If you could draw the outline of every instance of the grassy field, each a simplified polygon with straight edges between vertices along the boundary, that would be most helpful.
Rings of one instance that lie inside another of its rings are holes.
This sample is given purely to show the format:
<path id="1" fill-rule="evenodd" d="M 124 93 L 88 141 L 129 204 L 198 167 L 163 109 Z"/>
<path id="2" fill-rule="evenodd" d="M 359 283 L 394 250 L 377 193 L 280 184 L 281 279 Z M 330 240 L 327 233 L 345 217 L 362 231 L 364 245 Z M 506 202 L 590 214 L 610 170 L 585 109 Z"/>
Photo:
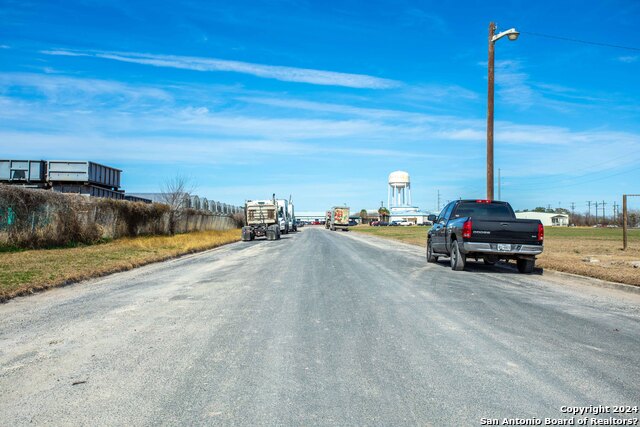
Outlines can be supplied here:
<path id="1" fill-rule="evenodd" d="M 640 268 L 634 268 L 630 262 L 640 261 L 640 230 L 635 229 L 629 231 L 629 247 L 627 251 L 622 251 L 622 230 L 618 229 L 575 227 L 546 227 L 545 232 L 545 251 L 538 259 L 537 266 L 543 268 L 583 275 L 616 282 L 640 286 Z M 428 227 L 381 227 L 359 226 L 351 228 L 354 231 L 392 239 L 415 245 L 425 246 Z"/>
<path id="2" fill-rule="evenodd" d="M 131 269 L 142 265 L 212 248 L 240 240 L 240 230 L 233 229 L 226 231 L 210 231 L 189 233 L 172 236 L 148 236 L 132 238 L 123 238 L 110 242 L 96 245 L 71 248 L 49 249 L 0 252 L 0 302 L 15 296 L 111 273 Z"/>

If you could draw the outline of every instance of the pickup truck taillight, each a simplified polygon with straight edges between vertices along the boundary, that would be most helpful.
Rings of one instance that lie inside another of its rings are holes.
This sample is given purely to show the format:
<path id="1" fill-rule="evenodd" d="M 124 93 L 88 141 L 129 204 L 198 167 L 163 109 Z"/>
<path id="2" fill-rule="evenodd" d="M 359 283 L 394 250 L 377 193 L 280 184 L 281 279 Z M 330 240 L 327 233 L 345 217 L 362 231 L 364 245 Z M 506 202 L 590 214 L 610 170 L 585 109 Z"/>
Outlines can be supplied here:
<path id="1" fill-rule="evenodd" d="M 538 228 L 537 239 L 540 243 L 541 242 L 544 240 L 544 227 L 542 224 L 538 224 Z"/>
<path id="2" fill-rule="evenodd" d="M 462 232 L 462 237 L 465 238 L 471 238 L 472 234 L 472 221 L 470 220 L 468 220 L 464 222 Z"/>

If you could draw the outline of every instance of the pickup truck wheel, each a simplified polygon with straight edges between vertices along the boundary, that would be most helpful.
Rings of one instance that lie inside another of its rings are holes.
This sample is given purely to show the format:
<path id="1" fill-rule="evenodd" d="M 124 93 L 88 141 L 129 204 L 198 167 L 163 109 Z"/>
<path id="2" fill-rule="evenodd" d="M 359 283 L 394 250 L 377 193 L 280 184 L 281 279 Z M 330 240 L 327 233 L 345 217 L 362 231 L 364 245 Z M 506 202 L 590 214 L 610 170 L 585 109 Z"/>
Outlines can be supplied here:
<path id="1" fill-rule="evenodd" d="M 438 260 L 438 256 L 434 255 L 434 253 L 432 247 L 431 240 L 427 238 L 427 245 L 426 254 L 427 262 L 430 263 L 436 263 Z"/>
<path id="2" fill-rule="evenodd" d="M 456 271 L 460 271 L 464 270 L 466 263 L 466 256 L 460 252 L 459 247 L 457 240 L 453 240 L 451 247 L 451 253 L 450 258 L 451 266 L 452 270 Z"/>
<path id="3" fill-rule="evenodd" d="M 485 258 L 483 258 L 483 262 L 485 265 L 492 266 L 496 264 L 497 260 L 493 259 Z"/>
<path id="4" fill-rule="evenodd" d="M 519 272 L 521 273 L 528 274 L 532 273 L 535 267 L 535 259 L 518 259 L 517 262 L 517 267 Z"/>

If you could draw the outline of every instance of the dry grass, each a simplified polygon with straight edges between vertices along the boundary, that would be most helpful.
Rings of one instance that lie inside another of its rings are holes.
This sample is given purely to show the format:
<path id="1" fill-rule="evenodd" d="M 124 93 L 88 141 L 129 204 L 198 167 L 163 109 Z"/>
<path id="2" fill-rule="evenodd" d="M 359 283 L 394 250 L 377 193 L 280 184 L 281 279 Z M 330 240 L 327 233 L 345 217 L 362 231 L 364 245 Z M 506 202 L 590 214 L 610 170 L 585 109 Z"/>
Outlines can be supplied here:
<path id="1" fill-rule="evenodd" d="M 170 236 L 146 236 L 131 238 L 121 238 L 108 243 L 71 248 L 31 250 L 0 253 L 0 302 L 16 296 L 112 273 L 131 269 L 142 265 L 212 248 L 240 240 L 240 230 L 234 229 L 226 231 L 211 231 L 195 232 Z"/>
<path id="2" fill-rule="evenodd" d="M 631 261 L 640 261 L 640 230 L 635 229 L 629 231 L 629 247 L 627 251 L 622 251 L 622 229 L 609 229 L 580 227 L 570 228 L 556 228 L 546 227 L 545 232 L 545 248 L 543 253 L 538 259 L 537 266 L 553 270 L 577 274 L 610 281 L 640 286 L 640 268 L 635 268 L 631 265 Z M 380 227 L 358 226 L 351 229 L 355 231 L 400 241 L 420 246 L 425 246 L 427 227 Z M 598 262 L 587 262 L 588 259 L 594 259 Z"/>

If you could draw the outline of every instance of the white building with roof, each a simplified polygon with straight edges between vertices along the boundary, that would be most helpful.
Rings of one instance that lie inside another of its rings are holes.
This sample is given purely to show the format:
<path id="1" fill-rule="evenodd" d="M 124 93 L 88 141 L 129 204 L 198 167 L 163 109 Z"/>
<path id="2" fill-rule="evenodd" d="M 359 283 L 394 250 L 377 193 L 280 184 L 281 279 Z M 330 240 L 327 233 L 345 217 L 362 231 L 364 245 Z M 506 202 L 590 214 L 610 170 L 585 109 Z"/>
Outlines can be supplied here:
<path id="1" fill-rule="evenodd" d="M 515 214 L 517 219 L 536 219 L 541 221 L 544 226 L 569 226 L 569 215 L 565 214 L 553 213 L 539 212 L 528 211 L 524 212 L 516 212 Z"/>

